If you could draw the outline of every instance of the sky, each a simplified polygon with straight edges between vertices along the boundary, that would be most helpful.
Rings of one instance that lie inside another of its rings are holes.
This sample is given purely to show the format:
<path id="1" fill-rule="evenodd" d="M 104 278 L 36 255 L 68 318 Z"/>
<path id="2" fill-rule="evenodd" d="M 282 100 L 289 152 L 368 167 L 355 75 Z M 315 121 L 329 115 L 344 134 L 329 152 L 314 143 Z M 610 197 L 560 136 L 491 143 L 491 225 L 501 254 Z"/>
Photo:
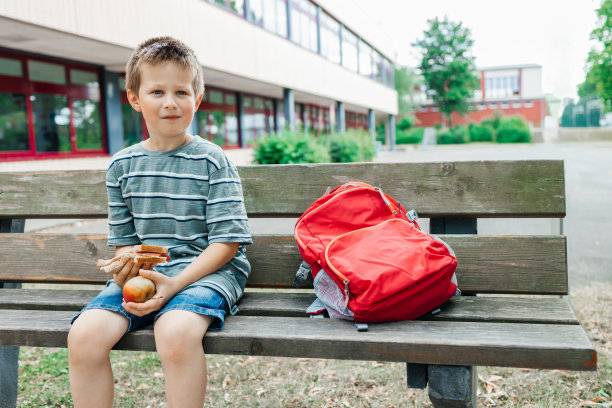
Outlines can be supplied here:
<path id="1" fill-rule="evenodd" d="M 372 27 L 376 27 L 376 42 L 384 44 L 395 51 L 397 63 L 415 67 L 419 60 L 418 51 L 409 45 L 420 38 L 427 27 L 427 20 L 438 16 L 442 18 L 446 15 L 451 21 L 460 22 L 471 30 L 474 41 L 473 54 L 478 68 L 506 65 L 537 64 L 542 66 L 543 92 L 552 94 L 561 99 L 568 97 L 577 98 L 577 87 L 585 78 L 585 61 L 593 43 L 590 39 L 590 33 L 596 25 L 596 10 L 600 4 L 600 0 L 382 0 L 321 0 L 331 12 L 343 17 L 345 22 L 364 34 L 373 31 Z"/>

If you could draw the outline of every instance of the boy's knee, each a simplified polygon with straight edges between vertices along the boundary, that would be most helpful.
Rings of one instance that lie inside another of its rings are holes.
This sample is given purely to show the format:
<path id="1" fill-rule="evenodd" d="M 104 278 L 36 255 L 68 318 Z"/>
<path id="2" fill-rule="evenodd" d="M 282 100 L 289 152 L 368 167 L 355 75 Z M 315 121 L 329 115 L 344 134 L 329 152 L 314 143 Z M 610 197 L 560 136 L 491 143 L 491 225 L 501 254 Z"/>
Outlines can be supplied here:
<path id="1" fill-rule="evenodd" d="M 156 348 L 159 356 L 162 361 L 179 362 L 191 357 L 198 348 L 204 348 L 202 343 L 205 330 L 190 325 L 167 322 L 161 326 L 156 324 L 154 332 L 155 336 Z"/>

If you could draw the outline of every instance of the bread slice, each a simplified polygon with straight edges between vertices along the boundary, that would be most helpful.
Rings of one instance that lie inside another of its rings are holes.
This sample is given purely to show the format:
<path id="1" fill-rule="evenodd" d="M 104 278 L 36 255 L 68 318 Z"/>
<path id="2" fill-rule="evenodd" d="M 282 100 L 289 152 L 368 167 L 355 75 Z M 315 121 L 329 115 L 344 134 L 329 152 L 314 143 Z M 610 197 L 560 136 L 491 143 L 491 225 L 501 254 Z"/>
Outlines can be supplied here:
<path id="1" fill-rule="evenodd" d="M 160 246 L 142 245 L 137 245 L 128 251 L 124 252 L 120 255 L 108 260 L 99 259 L 96 264 L 99 269 L 108 274 L 114 274 L 120 271 L 128 260 L 133 259 L 136 264 L 157 264 L 166 262 L 169 258 L 167 254 L 168 252 L 168 248 Z"/>
<path id="2" fill-rule="evenodd" d="M 148 253 L 167 254 L 168 252 L 168 248 L 160 246 L 156 246 L 141 244 L 142 245 L 137 245 L 134 247 L 134 251 L 138 253 L 143 252 Z"/>

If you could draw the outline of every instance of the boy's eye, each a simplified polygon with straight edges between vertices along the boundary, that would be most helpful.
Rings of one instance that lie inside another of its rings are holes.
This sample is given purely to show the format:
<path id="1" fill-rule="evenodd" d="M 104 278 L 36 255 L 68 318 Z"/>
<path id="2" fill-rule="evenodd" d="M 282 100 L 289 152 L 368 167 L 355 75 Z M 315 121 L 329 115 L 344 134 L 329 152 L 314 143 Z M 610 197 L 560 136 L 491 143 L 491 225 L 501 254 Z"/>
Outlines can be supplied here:
<path id="1" fill-rule="evenodd" d="M 178 91 L 177 94 L 180 95 L 187 95 L 187 92 L 185 91 Z"/>
<path id="2" fill-rule="evenodd" d="M 160 90 L 154 90 L 152 93 L 156 95 L 161 95 L 163 92 Z"/>

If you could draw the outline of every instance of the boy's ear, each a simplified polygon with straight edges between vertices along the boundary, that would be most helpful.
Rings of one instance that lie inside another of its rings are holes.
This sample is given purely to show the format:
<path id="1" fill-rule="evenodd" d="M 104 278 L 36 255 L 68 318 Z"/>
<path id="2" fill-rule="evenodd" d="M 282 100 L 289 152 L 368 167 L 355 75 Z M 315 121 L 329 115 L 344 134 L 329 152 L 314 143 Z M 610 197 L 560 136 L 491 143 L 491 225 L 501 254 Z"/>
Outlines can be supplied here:
<path id="1" fill-rule="evenodd" d="M 141 112 L 142 110 L 141 106 L 140 106 L 138 98 L 136 94 L 130 89 L 128 89 L 127 92 L 127 98 L 130 104 L 137 112 Z"/>
<path id="2" fill-rule="evenodd" d="M 196 111 L 198 109 L 200 104 L 201 104 L 203 98 L 203 94 L 202 92 L 196 100 L 195 103 L 195 107 Z"/>

